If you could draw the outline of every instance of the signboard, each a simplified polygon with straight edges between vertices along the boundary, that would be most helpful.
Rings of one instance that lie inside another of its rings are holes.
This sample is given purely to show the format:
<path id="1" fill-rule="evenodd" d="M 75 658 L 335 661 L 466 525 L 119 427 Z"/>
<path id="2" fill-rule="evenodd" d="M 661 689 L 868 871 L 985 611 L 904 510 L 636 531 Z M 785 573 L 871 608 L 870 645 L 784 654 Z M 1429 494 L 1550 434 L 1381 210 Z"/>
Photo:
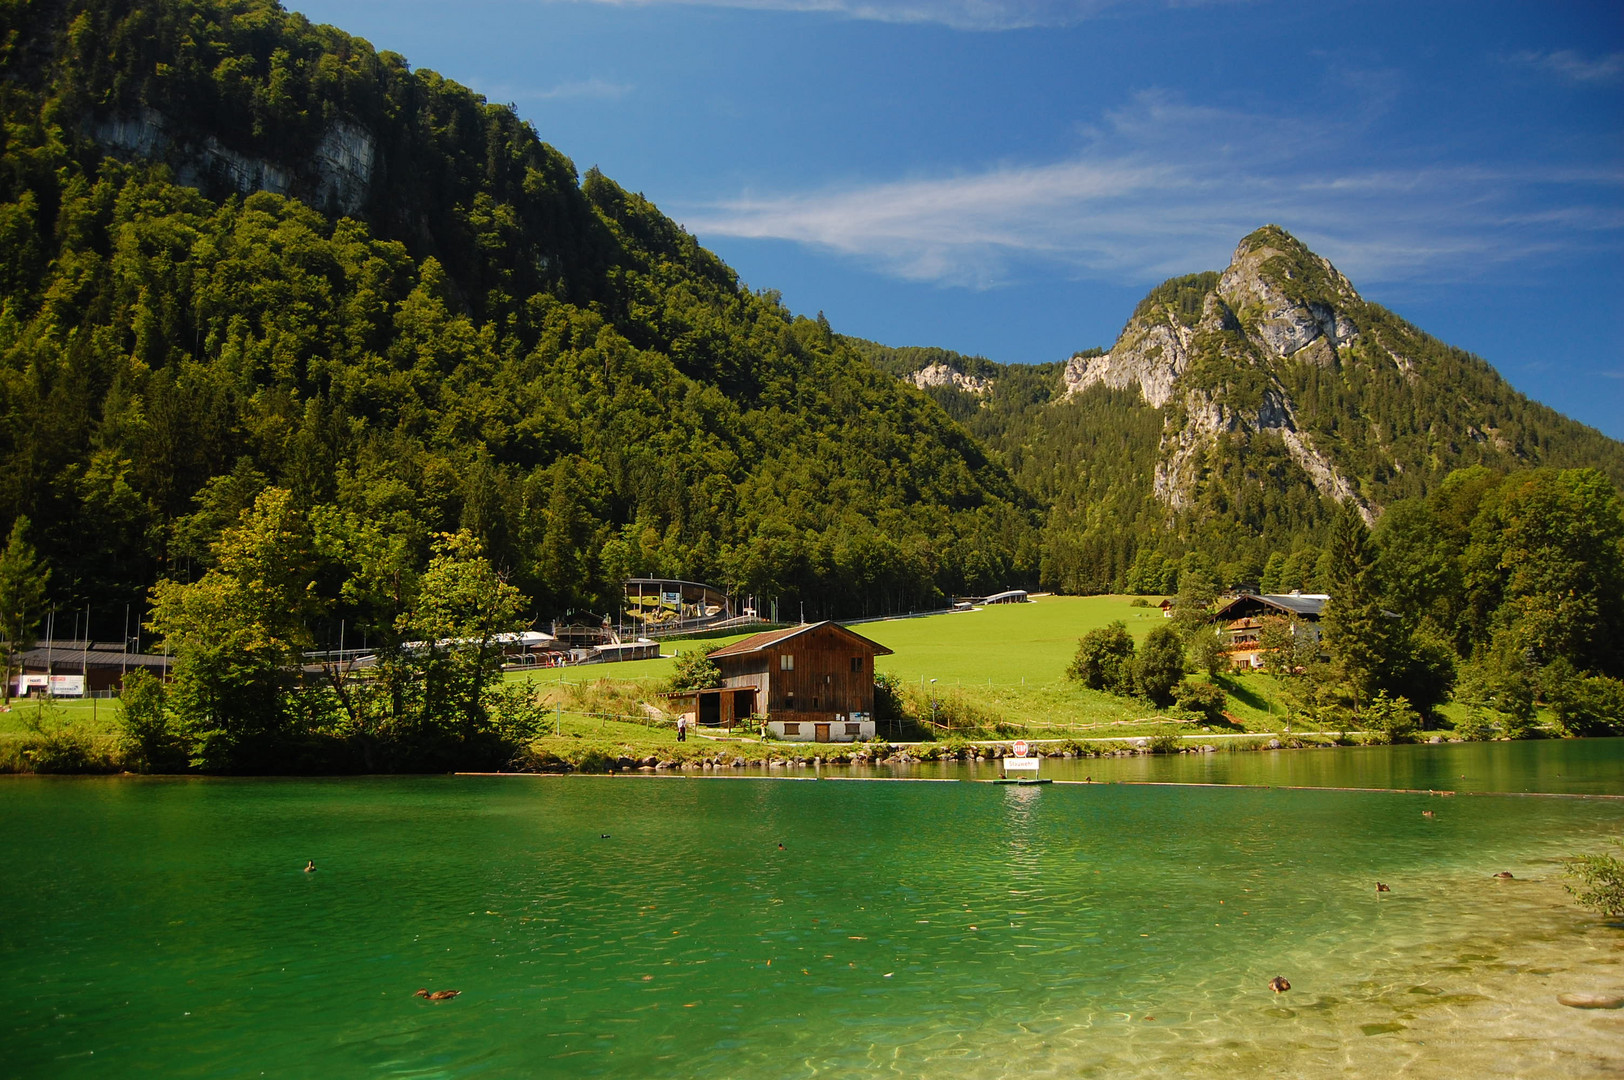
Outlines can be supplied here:
<path id="1" fill-rule="evenodd" d="M 44 692 L 48 691 L 49 685 L 49 679 L 47 675 L 41 674 L 24 674 L 17 677 L 16 692 L 19 696 L 28 696 L 32 691 L 37 690 Z"/>
<path id="2" fill-rule="evenodd" d="M 1040 759 L 1029 757 L 1023 758 L 1007 758 L 1003 759 L 1004 770 L 1006 774 L 1011 772 L 1024 771 L 1038 772 L 1040 767 Z"/>
<path id="3" fill-rule="evenodd" d="M 85 692 L 85 678 L 84 674 L 74 675 L 53 675 L 49 676 L 49 692 L 52 696 L 63 697 L 83 697 Z"/>
<path id="4" fill-rule="evenodd" d="M 1018 758 L 1027 758 L 1029 751 L 1029 744 L 1024 740 L 1016 740 L 1013 745 L 1014 755 Z"/>

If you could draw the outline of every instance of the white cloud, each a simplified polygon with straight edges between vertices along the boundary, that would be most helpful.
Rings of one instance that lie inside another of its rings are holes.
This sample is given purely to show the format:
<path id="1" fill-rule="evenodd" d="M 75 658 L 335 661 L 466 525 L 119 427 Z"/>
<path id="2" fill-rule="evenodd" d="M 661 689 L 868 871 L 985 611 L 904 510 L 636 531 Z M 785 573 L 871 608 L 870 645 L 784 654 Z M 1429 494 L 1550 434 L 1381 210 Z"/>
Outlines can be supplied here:
<path id="1" fill-rule="evenodd" d="M 1511 62 L 1551 74 L 1567 82 L 1578 84 L 1604 84 L 1616 82 L 1624 75 L 1624 52 L 1615 52 L 1593 59 L 1572 50 L 1526 51 L 1511 56 Z"/>
<path id="2" fill-rule="evenodd" d="M 1395 281 L 1469 276 L 1489 265 L 1576 247 L 1619 246 L 1624 224 L 1617 197 L 1624 177 L 1618 170 L 1511 169 L 1370 161 L 1361 141 L 1328 119 L 1244 113 L 1192 106 L 1164 94 L 1147 92 L 1085 131 L 1090 145 L 1067 160 L 1035 164 L 1008 163 L 974 172 L 857 183 L 810 191 L 745 194 L 678 214 L 698 236 L 787 240 L 844 255 L 903 279 L 982 288 L 999 285 L 1041 266 L 1043 271 L 1132 284 L 1225 264 L 1237 239 L 1264 223 L 1280 223 L 1358 280 Z"/>
<path id="3" fill-rule="evenodd" d="M 638 7 L 663 4 L 755 10 L 821 13 L 844 18 L 895 23 L 936 23 L 963 30 L 993 31 L 1037 27 L 1067 26 L 1083 22 L 1115 7 L 1152 5 L 1166 8 L 1208 6 L 1214 3 L 1244 2 L 1248 0 L 586 0 L 615 6 Z"/>
<path id="4" fill-rule="evenodd" d="M 480 94 L 488 100 L 515 103 L 521 102 L 567 100 L 592 100 L 611 101 L 625 98 L 636 89 L 634 84 L 616 82 L 595 76 L 588 78 L 561 82 L 550 86 L 516 85 L 501 83 L 481 83 Z"/>

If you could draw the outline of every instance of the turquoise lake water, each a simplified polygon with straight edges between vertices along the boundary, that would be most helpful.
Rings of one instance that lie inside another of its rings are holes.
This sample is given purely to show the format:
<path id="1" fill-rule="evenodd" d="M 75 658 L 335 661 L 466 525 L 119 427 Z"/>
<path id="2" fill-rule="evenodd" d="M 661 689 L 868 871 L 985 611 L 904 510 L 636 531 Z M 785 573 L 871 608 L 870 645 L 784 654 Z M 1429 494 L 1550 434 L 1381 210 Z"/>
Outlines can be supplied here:
<path id="1" fill-rule="evenodd" d="M 1286 1075 L 1609 1076 L 1624 1068 L 1624 1013 L 1563 1009 L 1558 992 L 1624 989 L 1624 929 L 1577 909 L 1560 889 L 1560 856 L 1604 849 L 1624 835 L 1624 801 L 1097 783 L 1040 787 L 673 776 L 270 780 L 8 778 L 0 783 L 0 953 L 6 965 L 0 1075 L 24 1077 L 161 1076 L 521 1077 L 1136 1076 Z M 1624 793 L 1624 741 L 1606 740 L 1045 763 L 1105 779 L 1191 779 L 1185 770 L 1214 770 L 1249 783 L 1437 788 L 1500 788 Z M 459 998 L 436 1005 L 411 996 L 417 987 L 461 989 Z M 1108 775 L 1115 768 L 1168 770 L 1149 777 Z M 1285 995 L 1266 988 L 1277 973 L 1293 983 Z"/>

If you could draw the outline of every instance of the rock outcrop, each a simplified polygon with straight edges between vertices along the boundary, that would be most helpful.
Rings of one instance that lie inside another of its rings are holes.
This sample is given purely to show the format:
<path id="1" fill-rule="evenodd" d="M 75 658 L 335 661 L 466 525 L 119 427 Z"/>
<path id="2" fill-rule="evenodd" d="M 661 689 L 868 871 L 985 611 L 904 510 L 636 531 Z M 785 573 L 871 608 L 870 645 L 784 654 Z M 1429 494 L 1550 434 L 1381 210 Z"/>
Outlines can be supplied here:
<path id="1" fill-rule="evenodd" d="M 212 134 L 198 139 L 178 129 L 159 111 L 145 107 L 139 113 L 114 117 L 95 124 L 89 134 L 104 151 L 117 156 L 164 160 L 174 168 L 176 180 L 183 185 L 209 189 L 225 188 L 245 194 L 258 191 L 302 198 L 318 207 L 337 214 L 355 214 L 366 204 L 375 162 L 375 138 L 363 128 L 346 120 L 335 121 L 327 130 L 307 162 L 298 167 L 240 153 L 221 144 Z"/>
<path id="2" fill-rule="evenodd" d="M 990 389 L 992 381 L 983 377 L 966 374 L 944 363 L 937 362 L 915 372 L 906 378 L 920 389 L 935 387 L 950 386 L 977 396 L 985 395 Z"/>

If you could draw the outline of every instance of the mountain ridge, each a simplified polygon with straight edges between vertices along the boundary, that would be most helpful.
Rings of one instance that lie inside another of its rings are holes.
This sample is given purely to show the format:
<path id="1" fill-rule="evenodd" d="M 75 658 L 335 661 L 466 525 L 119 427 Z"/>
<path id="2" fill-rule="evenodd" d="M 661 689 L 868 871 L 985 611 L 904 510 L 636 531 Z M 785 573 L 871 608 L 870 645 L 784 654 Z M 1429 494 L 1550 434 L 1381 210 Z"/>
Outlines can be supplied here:
<path id="1" fill-rule="evenodd" d="M 1335 266 L 1279 227 L 1269 224 L 1241 239 L 1228 268 L 1170 278 L 1141 299 L 1111 349 L 1080 351 L 1061 364 L 1032 369 L 975 358 L 979 391 L 971 401 L 942 374 L 927 392 L 992 448 L 1047 510 L 1044 583 L 1054 588 L 1122 588 L 1140 548 L 1158 549 L 1174 560 L 1187 550 L 1231 551 L 1239 575 L 1274 553 L 1319 542 L 1335 504 L 1352 504 L 1371 525 L 1389 504 L 1429 493 L 1453 469 L 1480 465 L 1495 469 L 1595 466 L 1624 487 L 1624 445 L 1515 391 L 1485 360 L 1441 342 L 1361 294 Z M 931 352 L 868 348 L 871 361 L 912 382 L 916 370 L 902 360 Z M 999 385 L 1014 379 L 1028 385 L 1038 369 L 1048 384 L 1002 396 Z M 1128 546 L 1107 535 L 1114 525 L 1135 537 Z M 945 354 L 931 361 L 951 372 L 958 361 Z"/>

